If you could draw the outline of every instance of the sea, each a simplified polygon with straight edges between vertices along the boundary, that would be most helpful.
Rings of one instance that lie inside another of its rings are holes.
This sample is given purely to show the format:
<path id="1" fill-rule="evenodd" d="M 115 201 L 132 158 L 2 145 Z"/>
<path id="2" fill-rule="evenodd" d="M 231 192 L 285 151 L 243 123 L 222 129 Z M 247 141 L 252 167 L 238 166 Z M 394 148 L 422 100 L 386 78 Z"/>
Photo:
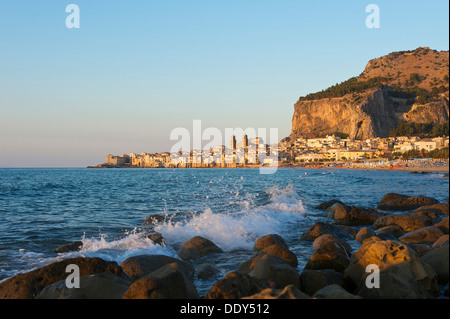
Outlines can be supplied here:
<path id="1" fill-rule="evenodd" d="M 447 202 L 449 194 L 449 179 L 442 173 L 414 174 L 403 171 L 392 171 L 305 169 L 284 168 L 271 175 L 260 174 L 259 169 L 124 169 L 52 168 L 0 169 L 0 281 L 21 273 L 29 271 L 62 259 L 76 257 L 99 257 L 119 264 L 129 257 L 144 254 L 161 254 L 177 258 L 177 251 L 184 242 L 195 236 L 202 236 L 212 241 L 223 250 L 223 254 L 204 257 L 193 262 L 195 267 L 207 263 L 215 265 L 221 272 L 208 279 L 195 279 L 194 283 L 200 295 L 207 293 L 215 281 L 222 278 L 254 254 L 253 248 L 256 238 L 269 234 L 281 234 L 299 260 L 298 271 L 302 271 L 312 252 L 312 243 L 299 240 L 301 235 L 317 221 L 329 221 L 323 211 L 313 208 L 322 202 L 337 198 L 348 205 L 375 208 L 384 194 L 392 192 L 410 195 L 422 195 L 434 197 L 441 202 Z M 81 252 L 56 253 L 54 249 L 75 241 L 83 241 Z M 142 234 L 150 230 L 161 232 L 166 242 L 162 245 L 156 244 Z M 165 220 L 155 225 L 143 226 L 143 221 L 151 214 L 165 215 Z M 358 243 L 351 241 L 352 248 L 357 249 Z"/>

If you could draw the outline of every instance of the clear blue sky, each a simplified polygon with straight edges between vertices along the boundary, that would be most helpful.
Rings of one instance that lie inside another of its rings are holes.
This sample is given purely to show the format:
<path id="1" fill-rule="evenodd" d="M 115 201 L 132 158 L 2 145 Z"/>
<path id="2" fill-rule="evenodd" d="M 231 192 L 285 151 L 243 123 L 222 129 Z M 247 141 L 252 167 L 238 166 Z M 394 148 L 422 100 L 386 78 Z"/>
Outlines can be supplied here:
<path id="1" fill-rule="evenodd" d="M 447 0 L 371 1 L 229 0 L 117 0 L 111 1 L 97 0 L 47 1 L 0 0 L 0 167 L 66 166 L 82 167 L 103 162 L 107 153 L 152 152 L 168 151 L 174 142 L 169 140 L 170 131 L 177 127 L 192 128 L 192 120 L 202 120 L 203 127 L 279 128 L 279 138 L 289 135 L 294 104 L 300 96 L 323 89 L 361 73 L 369 60 L 392 52 L 426 46 L 439 50 L 449 50 L 449 5 Z M 67 29 L 65 7 L 71 3 L 78 4 L 81 12 L 81 29 Z M 380 7 L 381 29 L 366 29 L 366 6 L 373 3 Z"/>

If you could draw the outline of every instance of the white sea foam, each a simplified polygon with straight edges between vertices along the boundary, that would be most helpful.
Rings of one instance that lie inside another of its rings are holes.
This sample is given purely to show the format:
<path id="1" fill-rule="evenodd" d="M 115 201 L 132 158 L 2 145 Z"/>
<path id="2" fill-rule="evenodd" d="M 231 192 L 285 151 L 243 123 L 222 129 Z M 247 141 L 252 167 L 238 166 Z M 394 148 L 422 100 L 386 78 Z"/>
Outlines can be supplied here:
<path id="1" fill-rule="evenodd" d="M 202 236 L 209 239 L 225 251 L 231 251 L 237 249 L 251 249 L 256 238 L 271 233 L 277 233 L 281 234 L 285 231 L 287 225 L 297 222 L 304 217 L 305 209 L 299 196 L 295 191 L 292 186 L 282 188 L 276 187 L 269 188 L 266 192 L 269 197 L 269 201 L 266 205 L 258 206 L 252 206 L 247 200 L 241 211 L 229 213 L 216 213 L 208 208 L 183 221 L 162 223 L 157 225 L 155 230 L 161 233 L 169 244 L 182 243 L 194 236 Z"/>

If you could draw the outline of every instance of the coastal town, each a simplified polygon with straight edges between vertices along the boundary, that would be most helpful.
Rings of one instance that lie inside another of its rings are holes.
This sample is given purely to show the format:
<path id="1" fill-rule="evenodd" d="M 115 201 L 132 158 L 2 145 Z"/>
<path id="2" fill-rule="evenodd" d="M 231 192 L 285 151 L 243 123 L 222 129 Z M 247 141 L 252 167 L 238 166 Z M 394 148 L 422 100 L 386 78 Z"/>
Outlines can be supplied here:
<path id="1" fill-rule="evenodd" d="M 229 147 L 222 145 L 217 146 L 209 150 L 193 150 L 186 152 L 143 153 L 139 154 L 132 153 L 119 155 L 108 154 L 104 163 L 89 168 L 248 168 L 266 166 L 276 163 L 280 167 L 334 167 L 389 168 L 393 166 L 407 166 L 412 163 L 416 166 L 439 166 L 448 167 L 448 158 L 449 136 L 431 138 L 405 137 L 374 138 L 362 140 L 340 137 L 334 134 L 321 138 L 285 138 L 277 145 L 268 145 L 260 138 L 249 138 L 245 134 L 239 143 L 234 135 L 231 139 Z M 420 154 L 420 161 L 404 156 L 408 154 Z M 441 149 L 446 156 L 427 156 Z"/>

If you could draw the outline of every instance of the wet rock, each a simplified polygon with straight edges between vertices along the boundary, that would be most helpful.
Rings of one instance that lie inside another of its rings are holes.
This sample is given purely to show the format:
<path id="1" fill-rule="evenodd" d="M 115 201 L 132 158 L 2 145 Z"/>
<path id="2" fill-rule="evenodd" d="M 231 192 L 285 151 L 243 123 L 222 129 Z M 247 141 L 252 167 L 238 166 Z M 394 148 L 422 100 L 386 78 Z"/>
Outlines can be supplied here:
<path id="1" fill-rule="evenodd" d="M 220 280 L 215 283 L 207 294 L 202 299 L 238 299 L 254 295 L 260 292 L 264 288 L 265 288 L 261 281 L 253 277 L 246 274 L 242 274 L 235 272 L 233 272 L 226 275 L 225 278 Z"/>
<path id="2" fill-rule="evenodd" d="M 75 241 L 73 243 L 56 248 L 55 251 L 57 253 L 64 253 L 74 251 L 78 251 L 82 249 L 83 243 L 80 241 Z"/>
<path id="3" fill-rule="evenodd" d="M 288 285 L 294 285 L 299 287 L 299 275 L 295 269 L 279 258 L 275 256 L 265 254 L 258 259 L 254 264 L 251 271 L 247 274 L 269 284 L 273 288 L 282 288 Z"/>
<path id="4" fill-rule="evenodd" d="M 263 236 L 257 239 L 254 246 L 254 250 L 261 250 L 265 248 L 273 245 L 277 245 L 289 250 L 289 248 L 286 242 L 285 241 L 280 235 L 276 234 L 271 234 Z"/>
<path id="5" fill-rule="evenodd" d="M 137 256 L 130 257 L 123 261 L 120 265 L 124 273 L 133 281 L 135 281 L 151 273 L 168 264 L 175 263 L 179 264 L 181 271 L 192 281 L 195 272 L 194 267 L 190 264 L 181 260 L 167 256 L 163 255 L 139 255 Z"/>
<path id="6" fill-rule="evenodd" d="M 242 298 L 243 299 L 308 299 L 311 297 L 301 291 L 293 285 L 288 285 L 283 289 L 279 289 L 267 288 L 256 294 L 251 296 Z"/>
<path id="7" fill-rule="evenodd" d="M 163 236 L 163 235 L 155 231 L 148 231 L 143 234 L 144 237 L 149 239 L 152 240 L 155 244 L 162 245 L 165 243 Z"/>
<path id="8" fill-rule="evenodd" d="M 363 242 L 366 239 L 376 236 L 376 232 L 372 229 L 371 228 L 363 227 L 358 233 L 355 238 L 355 241 L 359 242 Z"/>
<path id="9" fill-rule="evenodd" d="M 326 217 L 334 219 L 336 214 L 344 214 L 348 211 L 349 207 L 342 203 L 336 203 L 326 209 L 326 213 L 325 215 Z"/>
<path id="10" fill-rule="evenodd" d="M 429 246 L 429 245 L 417 243 L 406 243 L 407 246 L 411 249 L 415 251 L 420 257 L 433 249 Z"/>
<path id="11" fill-rule="evenodd" d="M 432 244 L 437 241 L 440 237 L 444 235 L 444 234 L 438 227 L 434 226 L 429 226 L 410 232 L 409 232 L 399 238 L 400 241 L 411 243 L 427 243 Z"/>
<path id="12" fill-rule="evenodd" d="M 320 289 L 329 285 L 333 284 L 337 284 L 341 286 L 344 284 L 342 277 L 342 274 L 334 270 L 330 269 L 311 270 L 305 269 L 300 276 L 300 284 L 302 291 L 311 296 L 315 293 Z"/>
<path id="13" fill-rule="evenodd" d="M 325 234 L 330 234 L 334 235 L 339 238 L 344 239 L 351 239 L 350 235 L 336 227 L 336 226 L 329 223 L 319 222 L 317 222 L 312 226 L 301 236 L 300 240 L 310 241 L 314 241 L 317 238 Z"/>
<path id="14" fill-rule="evenodd" d="M 365 298 L 428 298 L 436 295 L 439 291 L 436 272 L 427 264 L 422 262 L 417 254 L 406 245 L 398 241 L 384 240 L 366 240 L 360 247 L 350 258 L 350 264 L 344 272 L 344 280 L 349 284 L 354 286 L 359 295 Z M 367 276 L 372 272 L 366 272 L 366 267 L 370 265 L 376 265 L 380 272 L 380 288 L 374 289 L 368 288 L 365 283 Z"/>
<path id="15" fill-rule="evenodd" d="M 180 268 L 179 264 L 175 263 L 171 263 L 134 282 L 124 294 L 122 299 L 198 299 L 199 297 L 197 292 Z"/>
<path id="16" fill-rule="evenodd" d="M 438 248 L 446 244 L 448 244 L 449 240 L 449 236 L 450 235 L 446 234 L 437 239 L 436 242 L 433 243 L 432 248 Z"/>
<path id="17" fill-rule="evenodd" d="M 408 232 L 412 231 L 432 225 L 432 221 L 427 216 L 407 215 L 393 214 L 391 215 L 383 216 L 379 218 L 374 222 L 373 226 L 376 230 L 383 227 L 389 226 L 396 225 L 401 227 L 403 231 Z"/>
<path id="18" fill-rule="evenodd" d="M 348 292 L 342 287 L 336 284 L 332 284 L 318 290 L 313 296 L 313 298 L 322 299 L 362 299 L 360 296 L 354 295 Z"/>
<path id="19" fill-rule="evenodd" d="M 341 246 L 346 252 L 350 254 L 352 250 L 351 246 L 344 240 L 341 239 L 331 234 L 325 234 L 321 236 L 320 236 L 314 240 L 312 247 L 313 249 L 317 250 L 323 247 L 325 247 L 331 243 L 334 243 Z"/>
<path id="20" fill-rule="evenodd" d="M 446 218 L 438 223 L 435 224 L 435 226 L 439 227 L 440 230 L 445 234 L 449 234 L 449 217 L 447 216 Z"/>
<path id="21" fill-rule="evenodd" d="M 335 225 L 338 229 L 348 234 L 349 236 L 349 238 L 355 238 L 360 229 L 357 227 L 348 226 L 344 225 Z"/>
<path id="22" fill-rule="evenodd" d="M 39 294 L 36 299 L 121 299 L 124 294 L 129 288 L 131 282 L 123 279 L 109 272 L 105 272 L 103 273 L 80 277 L 80 287 L 75 289 L 73 288 L 67 288 L 66 281 L 62 280 L 45 287 Z"/>
<path id="23" fill-rule="evenodd" d="M 340 209 L 335 211 L 334 216 L 334 220 L 335 224 L 341 225 L 356 226 L 367 225 L 371 225 L 380 217 L 385 215 L 385 213 L 382 213 L 369 208 L 368 209 L 361 207 L 350 206 L 346 210 Z"/>
<path id="24" fill-rule="evenodd" d="M 379 228 L 376 230 L 376 234 L 381 233 L 386 233 L 391 235 L 395 237 L 396 238 L 398 238 L 404 235 L 405 233 L 401 227 L 397 225 L 389 225 L 391 226 L 387 226 Z"/>
<path id="25" fill-rule="evenodd" d="M 421 212 L 423 211 L 432 212 L 443 215 L 449 215 L 449 205 L 444 203 L 440 203 L 436 204 L 427 206 L 423 206 L 416 209 L 415 212 Z"/>
<path id="26" fill-rule="evenodd" d="M 384 203 L 399 199 L 404 199 L 409 197 L 410 196 L 396 193 L 386 193 L 388 194 L 384 195 L 382 199 L 381 199 L 379 204 L 384 204 Z"/>
<path id="27" fill-rule="evenodd" d="M 153 225 L 157 224 L 166 220 L 166 217 L 158 214 L 154 214 L 147 216 L 142 225 Z"/>
<path id="28" fill-rule="evenodd" d="M 76 258 L 66 259 L 23 274 L 19 274 L 0 283 L 0 299 L 34 299 L 45 287 L 62 280 L 66 280 L 68 274 L 66 271 L 66 266 L 73 264 L 78 266 L 80 270 L 80 276 L 86 276 L 106 272 L 110 272 L 121 277 L 124 275 L 120 267 L 114 262 L 109 262 L 99 258 L 88 258 L 80 257 Z"/>
<path id="29" fill-rule="evenodd" d="M 449 281 L 449 246 L 447 245 L 442 246 L 442 247 L 431 250 L 421 257 L 422 261 L 428 264 L 437 272 L 438 278 L 439 283 L 444 284 Z"/>
<path id="30" fill-rule="evenodd" d="M 416 209 L 422 206 L 425 206 L 437 204 L 439 202 L 435 199 L 430 197 L 420 196 L 414 196 L 410 197 L 401 197 L 388 201 L 381 201 L 377 207 L 377 209 L 388 211 L 408 211 Z"/>
<path id="31" fill-rule="evenodd" d="M 288 249 L 287 249 L 282 246 L 276 245 L 273 245 L 266 247 L 262 250 L 261 250 L 259 254 L 266 254 L 276 256 L 287 263 L 288 264 L 293 267 L 297 267 L 298 265 L 298 260 L 295 254 Z"/>
<path id="32" fill-rule="evenodd" d="M 200 279 L 207 279 L 220 273 L 220 269 L 215 266 L 211 264 L 203 264 L 199 266 L 197 270 L 197 277 Z"/>
<path id="33" fill-rule="evenodd" d="M 217 246 L 211 241 L 201 236 L 197 236 L 190 239 L 182 245 L 178 251 L 178 255 L 184 260 L 192 260 L 214 253 L 223 253 L 223 250 Z"/>
<path id="34" fill-rule="evenodd" d="M 339 204 L 344 205 L 344 203 L 339 200 L 333 199 L 334 200 L 327 201 L 322 203 L 315 207 L 315 209 L 323 210 L 327 210 L 327 209 L 335 204 Z"/>

